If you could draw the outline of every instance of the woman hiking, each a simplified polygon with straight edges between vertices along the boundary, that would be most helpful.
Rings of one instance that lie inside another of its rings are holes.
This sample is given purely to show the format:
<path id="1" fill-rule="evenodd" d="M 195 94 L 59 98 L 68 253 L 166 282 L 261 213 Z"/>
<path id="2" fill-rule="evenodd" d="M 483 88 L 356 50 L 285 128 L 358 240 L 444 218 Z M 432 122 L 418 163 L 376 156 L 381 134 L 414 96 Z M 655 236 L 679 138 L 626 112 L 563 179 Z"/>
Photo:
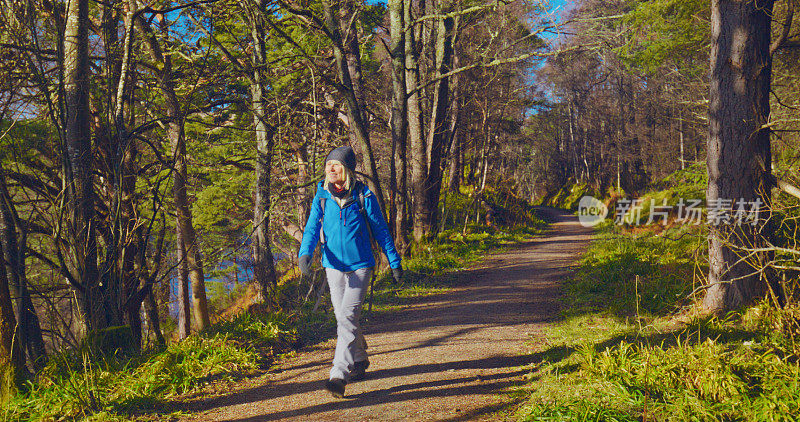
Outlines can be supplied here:
<path id="1" fill-rule="evenodd" d="M 324 388 L 336 398 L 343 398 L 347 382 L 362 379 L 369 364 L 366 351 L 366 345 L 359 322 L 361 307 L 369 286 L 369 281 L 376 264 L 371 245 L 371 237 L 382 248 L 388 259 L 394 278 L 399 281 L 402 274 L 401 261 L 375 195 L 361 182 L 355 179 L 356 156 L 352 148 L 346 145 L 335 149 L 326 157 L 325 169 L 325 180 L 318 185 L 299 251 L 299 266 L 302 274 L 309 275 L 312 256 L 317 243 L 321 242 L 321 262 L 325 269 L 337 325 L 337 342 L 330 374 Z"/>

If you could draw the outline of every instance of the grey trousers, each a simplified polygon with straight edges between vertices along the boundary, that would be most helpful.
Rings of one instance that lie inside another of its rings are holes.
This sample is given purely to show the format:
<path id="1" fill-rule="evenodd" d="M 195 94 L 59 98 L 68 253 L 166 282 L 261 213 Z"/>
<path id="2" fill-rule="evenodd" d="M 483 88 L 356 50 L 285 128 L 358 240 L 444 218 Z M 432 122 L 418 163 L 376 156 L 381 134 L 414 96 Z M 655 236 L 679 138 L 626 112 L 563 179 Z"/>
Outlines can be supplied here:
<path id="1" fill-rule="evenodd" d="M 350 272 L 343 272 L 330 268 L 326 268 L 327 279 L 330 290 L 333 307 L 337 323 L 337 340 L 333 364 L 330 373 L 330 379 L 337 378 L 348 381 L 355 362 L 367 360 L 366 343 L 362 333 L 359 320 L 363 301 L 369 287 L 369 282 L 373 268 L 365 268 Z"/>

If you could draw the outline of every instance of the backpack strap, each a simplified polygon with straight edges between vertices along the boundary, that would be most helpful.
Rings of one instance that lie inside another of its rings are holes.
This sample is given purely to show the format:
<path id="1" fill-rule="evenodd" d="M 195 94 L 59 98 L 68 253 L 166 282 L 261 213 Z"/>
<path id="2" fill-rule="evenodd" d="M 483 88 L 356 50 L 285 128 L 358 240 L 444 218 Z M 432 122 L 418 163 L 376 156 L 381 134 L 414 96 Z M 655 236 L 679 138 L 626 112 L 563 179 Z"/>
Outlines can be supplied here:
<path id="1" fill-rule="evenodd" d="M 326 238 L 325 240 L 323 225 L 324 227 L 324 215 L 326 203 L 327 198 L 323 197 L 322 196 L 319 200 L 321 208 L 321 212 L 319 220 L 320 224 L 320 241 L 323 246 L 326 242 Z"/>
<path id="2" fill-rule="evenodd" d="M 375 240 L 373 235 L 371 226 L 368 218 L 367 217 L 365 206 L 365 196 L 364 191 L 365 193 L 366 186 L 362 184 L 362 188 L 358 195 L 358 200 L 360 207 L 360 212 L 364 219 L 368 232 L 370 238 L 370 242 L 373 247 L 375 246 Z"/>

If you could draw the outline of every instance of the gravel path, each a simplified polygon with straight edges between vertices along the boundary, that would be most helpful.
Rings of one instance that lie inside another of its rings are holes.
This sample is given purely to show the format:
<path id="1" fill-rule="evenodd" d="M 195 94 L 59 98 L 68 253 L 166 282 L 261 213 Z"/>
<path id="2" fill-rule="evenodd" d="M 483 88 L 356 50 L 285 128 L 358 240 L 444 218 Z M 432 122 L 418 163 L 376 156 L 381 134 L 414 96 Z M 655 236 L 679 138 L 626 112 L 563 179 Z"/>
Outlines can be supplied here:
<path id="1" fill-rule="evenodd" d="M 394 311 L 374 316 L 365 327 L 371 364 L 365 380 L 347 385 L 345 399 L 337 400 L 320 388 L 327 376 L 335 342 L 331 340 L 282 363 L 274 373 L 241 384 L 229 394 L 189 405 L 197 412 L 187 420 L 234 421 L 463 421 L 504 419 L 499 412 L 513 403 L 513 396 L 504 393 L 523 383 L 530 364 L 534 363 L 526 352 L 544 326 L 558 317 L 559 282 L 569 275 L 577 258 L 591 239 L 591 230 L 580 226 L 575 217 L 555 210 L 541 209 L 554 222 L 545 236 L 500 254 L 490 256 L 476 267 L 457 274 L 456 287 L 443 293 L 416 299 Z"/>

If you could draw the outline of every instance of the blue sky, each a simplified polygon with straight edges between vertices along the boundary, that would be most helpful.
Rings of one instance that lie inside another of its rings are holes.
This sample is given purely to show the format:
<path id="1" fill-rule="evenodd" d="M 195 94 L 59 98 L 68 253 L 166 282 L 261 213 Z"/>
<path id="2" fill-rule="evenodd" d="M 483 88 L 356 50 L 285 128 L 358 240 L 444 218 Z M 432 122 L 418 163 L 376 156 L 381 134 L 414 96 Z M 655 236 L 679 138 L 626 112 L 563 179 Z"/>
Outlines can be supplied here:
<path id="1" fill-rule="evenodd" d="M 558 22 L 560 22 L 566 12 L 572 8 L 579 3 L 579 0 L 543 0 L 547 2 L 548 9 L 553 15 L 554 19 Z M 556 38 L 557 34 L 551 33 L 543 33 L 543 38 L 550 40 Z"/>

